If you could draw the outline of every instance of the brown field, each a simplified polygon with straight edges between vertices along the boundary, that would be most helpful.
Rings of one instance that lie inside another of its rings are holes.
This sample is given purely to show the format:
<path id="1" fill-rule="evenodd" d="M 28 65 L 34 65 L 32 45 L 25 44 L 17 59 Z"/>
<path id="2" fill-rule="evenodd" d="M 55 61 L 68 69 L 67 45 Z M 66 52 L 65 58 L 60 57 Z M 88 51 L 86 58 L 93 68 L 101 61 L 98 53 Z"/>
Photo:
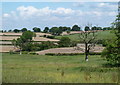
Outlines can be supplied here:
<path id="1" fill-rule="evenodd" d="M 57 41 L 55 42 L 60 41 L 56 39 L 52 39 L 41 37 L 34 37 L 33 40 L 36 41 Z"/>
<path id="2" fill-rule="evenodd" d="M 12 42 L 8 41 L 0 41 L 0 44 L 12 44 Z"/>
<path id="3" fill-rule="evenodd" d="M 23 34 L 21 33 L 15 33 L 8 32 L 4 33 L 0 33 L 1 37 L 3 34 L 4 36 L 6 35 L 10 36 L 8 35 L 19 36 Z"/>
<path id="4" fill-rule="evenodd" d="M 8 46 L 4 45 L 6 46 L 3 45 L 1 46 L 0 47 L 0 52 L 9 52 L 11 50 L 15 50 L 14 46 Z"/>
<path id="5" fill-rule="evenodd" d="M 0 36 L 11 36 L 9 35 L 16 36 L 21 36 L 23 34 L 21 33 L 17 33 L 8 32 L 4 33 L 0 33 Z M 38 36 L 42 36 L 47 35 L 51 36 L 51 34 L 47 33 L 36 32 L 37 37 Z"/>
<path id="6" fill-rule="evenodd" d="M 0 36 L 0 40 L 11 40 L 19 38 L 16 36 Z"/>
<path id="7" fill-rule="evenodd" d="M 45 55 L 47 53 L 84 53 L 84 47 L 81 47 L 81 49 L 77 49 L 74 47 L 68 47 L 64 48 L 54 48 L 46 50 L 35 52 L 40 55 Z M 103 52 L 101 51 L 105 48 L 104 47 L 100 47 L 96 46 L 93 51 L 92 49 L 91 52 Z"/>

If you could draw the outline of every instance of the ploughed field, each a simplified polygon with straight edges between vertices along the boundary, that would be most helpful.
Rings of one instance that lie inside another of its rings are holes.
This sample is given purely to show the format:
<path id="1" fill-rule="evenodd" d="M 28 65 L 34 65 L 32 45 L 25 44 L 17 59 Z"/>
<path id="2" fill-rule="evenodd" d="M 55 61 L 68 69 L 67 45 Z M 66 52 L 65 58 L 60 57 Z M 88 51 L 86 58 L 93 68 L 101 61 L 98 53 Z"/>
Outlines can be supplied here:
<path id="1" fill-rule="evenodd" d="M 101 55 L 93 55 L 89 56 L 89 60 L 87 63 L 84 59 L 84 55 L 70 56 L 54 56 L 40 55 L 22 54 L 23 55 L 15 54 L 3 53 L 2 56 L 3 59 L 2 64 L 3 65 L 2 80 L 5 83 L 117 83 L 118 81 L 118 71 L 116 67 L 106 67 L 105 64 L 108 63 L 104 59 L 99 56 Z"/>
<path id="2" fill-rule="evenodd" d="M 83 46 L 84 47 L 80 47 L 78 50 L 77 47 L 70 47 L 58 48 L 54 48 L 40 51 L 35 52 L 40 55 L 44 55 L 48 53 L 52 53 L 57 54 L 59 53 L 64 54 L 65 52 L 65 54 L 78 53 L 84 53 L 84 51 L 85 47 Z M 95 47 L 93 47 L 95 48 L 89 51 L 92 52 L 99 53 L 103 51 L 104 47 L 97 46 Z"/>

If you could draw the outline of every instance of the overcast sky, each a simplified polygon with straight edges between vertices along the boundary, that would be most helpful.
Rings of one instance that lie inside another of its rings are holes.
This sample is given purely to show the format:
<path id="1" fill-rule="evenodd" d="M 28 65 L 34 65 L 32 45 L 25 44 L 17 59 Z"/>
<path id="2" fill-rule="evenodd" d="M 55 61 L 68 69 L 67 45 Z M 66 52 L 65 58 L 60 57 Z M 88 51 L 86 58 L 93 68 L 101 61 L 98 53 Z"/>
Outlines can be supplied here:
<path id="1" fill-rule="evenodd" d="M 117 14 L 117 2 L 3 2 L 2 5 L 2 28 L 5 29 L 13 29 L 17 28 L 20 29 L 24 27 L 31 29 L 34 27 L 39 27 L 42 29 L 47 26 L 47 27 L 60 26 L 72 26 L 75 24 L 79 25 L 79 26 L 83 27 L 89 23 L 93 25 L 98 26 L 107 27 L 112 25 L 110 24 L 114 21 Z"/>

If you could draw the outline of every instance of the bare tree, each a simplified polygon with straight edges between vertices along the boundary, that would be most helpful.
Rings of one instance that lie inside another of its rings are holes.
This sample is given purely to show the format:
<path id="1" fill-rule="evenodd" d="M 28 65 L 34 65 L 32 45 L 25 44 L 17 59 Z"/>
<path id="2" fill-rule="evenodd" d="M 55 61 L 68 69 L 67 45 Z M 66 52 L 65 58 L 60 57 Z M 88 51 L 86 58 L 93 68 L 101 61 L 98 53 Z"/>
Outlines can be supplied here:
<path id="1" fill-rule="evenodd" d="M 94 48 L 96 41 L 97 41 L 96 38 L 97 34 L 96 36 L 94 29 L 93 31 L 82 31 L 79 36 L 82 42 L 83 41 L 85 45 L 85 52 L 84 50 L 85 54 L 85 60 L 88 61 L 88 57 L 90 50 Z"/>

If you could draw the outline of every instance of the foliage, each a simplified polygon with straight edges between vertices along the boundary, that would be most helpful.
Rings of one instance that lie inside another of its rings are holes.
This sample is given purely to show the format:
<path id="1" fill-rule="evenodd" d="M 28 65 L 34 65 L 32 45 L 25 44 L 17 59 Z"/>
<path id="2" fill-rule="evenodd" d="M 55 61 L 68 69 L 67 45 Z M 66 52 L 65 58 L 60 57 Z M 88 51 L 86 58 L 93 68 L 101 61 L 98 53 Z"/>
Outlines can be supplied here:
<path id="1" fill-rule="evenodd" d="M 104 27 L 103 30 L 112 30 L 114 28 L 108 27 Z"/>
<path id="2" fill-rule="evenodd" d="M 27 31 L 27 28 L 22 28 L 21 31 L 23 32 Z"/>
<path id="3" fill-rule="evenodd" d="M 31 51 L 30 49 L 31 45 L 32 38 L 33 36 L 33 32 L 29 31 L 25 31 L 24 33 L 23 31 L 22 37 L 21 35 L 19 39 L 18 37 L 16 41 L 15 38 L 12 42 L 14 46 L 16 46 L 20 48 L 20 50 Z"/>
<path id="4" fill-rule="evenodd" d="M 52 34 L 53 35 L 60 35 L 62 33 L 62 29 L 61 29 L 57 27 L 52 27 L 50 30 L 50 31 Z"/>
<path id="5" fill-rule="evenodd" d="M 46 53 L 45 55 L 58 56 L 69 56 L 80 55 L 84 55 L 84 53 Z M 91 55 L 101 55 L 101 53 L 88 53 Z"/>
<path id="6" fill-rule="evenodd" d="M 54 39 L 56 37 L 54 36 L 46 36 L 47 38 Z"/>
<path id="7" fill-rule="evenodd" d="M 107 60 L 108 60 L 110 64 L 119 66 L 120 64 L 120 20 L 119 22 L 120 18 L 120 15 L 118 16 L 117 17 L 115 25 L 114 23 L 115 27 L 114 33 L 116 36 L 116 38 L 110 39 L 112 40 L 108 42 L 107 45 L 106 49 L 104 50 L 102 56 L 105 56 Z"/>
<path id="8" fill-rule="evenodd" d="M 34 27 L 33 30 L 35 32 L 41 32 L 41 29 L 37 27 Z"/>
<path id="9" fill-rule="evenodd" d="M 85 31 L 89 31 L 90 29 L 90 27 L 89 26 L 85 26 Z"/>
<path id="10" fill-rule="evenodd" d="M 85 60 L 88 61 L 88 57 L 89 53 L 90 50 L 93 49 L 94 45 L 95 46 L 97 39 L 96 41 L 96 36 L 95 31 L 87 32 L 86 31 L 89 31 L 87 30 L 86 29 L 86 28 L 90 28 L 89 27 L 85 27 L 85 29 L 86 30 L 82 32 L 82 34 L 81 32 L 79 38 L 80 36 L 80 40 L 82 40 L 85 45 L 85 52 L 84 50 L 85 54 Z"/>
<path id="11" fill-rule="evenodd" d="M 74 31 L 80 31 L 81 29 L 78 25 L 74 25 L 71 30 Z"/>
<path id="12" fill-rule="evenodd" d="M 67 37 L 62 37 L 58 43 L 59 45 L 59 47 L 69 47 L 71 43 L 71 40 Z"/>
<path id="13" fill-rule="evenodd" d="M 21 30 L 15 29 L 12 31 L 16 33 L 21 32 L 19 31 Z"/>
<path id="14" fill-rule="evenodd" d="M 45 33 L 48 33 L 49 31 L 49 27 L 44 27 L 46 28 L 42 31 Z"/>
<path id="15" fill-rule="evenodd" d="M 92 30 L 102 30 L 102 28 L 101 27 L 97 27 L 95 26 L 90 29 Z"/>

